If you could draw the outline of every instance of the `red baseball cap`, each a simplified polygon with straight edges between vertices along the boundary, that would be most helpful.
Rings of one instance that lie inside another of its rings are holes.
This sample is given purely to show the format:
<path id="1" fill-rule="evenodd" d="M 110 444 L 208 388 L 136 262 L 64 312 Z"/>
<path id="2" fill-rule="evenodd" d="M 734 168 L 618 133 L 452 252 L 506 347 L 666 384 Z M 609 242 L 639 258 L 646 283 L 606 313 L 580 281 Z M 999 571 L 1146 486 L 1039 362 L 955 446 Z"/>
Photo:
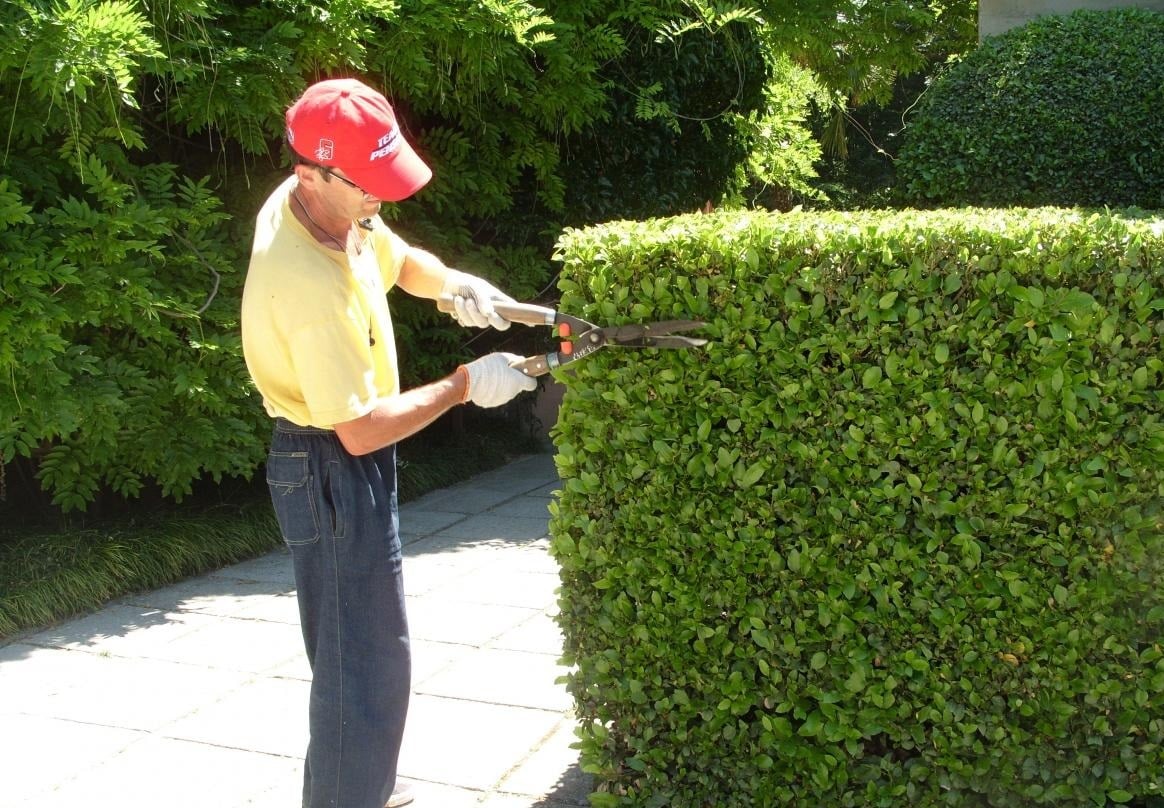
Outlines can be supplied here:
<path id="1" fill-rule="evenodd" d="M 298 155 L 317 164 L 342 170 L 344 174 L 368 193 L 384 201 L 401 201 L 419 190 L 431 179 L 432 171 L 416 154 L 401 133 L 391 106 L 383 95 L 355 79 L 334 79 L 313 84 L 287 111 L 285 118 L 288 143 Z"/>

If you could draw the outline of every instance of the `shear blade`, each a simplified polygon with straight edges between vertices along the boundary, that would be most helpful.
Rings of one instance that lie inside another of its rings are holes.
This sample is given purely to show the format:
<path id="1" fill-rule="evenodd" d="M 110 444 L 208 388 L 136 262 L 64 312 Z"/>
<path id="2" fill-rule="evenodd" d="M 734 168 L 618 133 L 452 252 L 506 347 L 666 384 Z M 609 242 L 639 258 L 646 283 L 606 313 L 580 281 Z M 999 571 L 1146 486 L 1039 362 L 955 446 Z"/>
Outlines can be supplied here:
<path id="1" fill-rule="evenodd" d="M 674 320 L 647 324 L 635 324 L 609 328 L 603 330 L 605 336 L 610 342 L 628 344 L 641 344 L 649 340 L 661 340 L 669 337 L 676 332 L 688 331 L 700 328 L 707 324 L 698 321 L 686 320 Z M 706 339 L 692 344 L 704 344 Z M 674 339 L 690 339 L 677 337 Z"/>
<path id="2" fill-rule="evenodd" d="M 684 348 L 699 347 L 707 344 L 708 340 L 704 339 L 679 336 L 666 336 L 652 337 L 648 336 L 641 340 L 633 342 L 624 346 L 625 347 L 671 348 Z"/>

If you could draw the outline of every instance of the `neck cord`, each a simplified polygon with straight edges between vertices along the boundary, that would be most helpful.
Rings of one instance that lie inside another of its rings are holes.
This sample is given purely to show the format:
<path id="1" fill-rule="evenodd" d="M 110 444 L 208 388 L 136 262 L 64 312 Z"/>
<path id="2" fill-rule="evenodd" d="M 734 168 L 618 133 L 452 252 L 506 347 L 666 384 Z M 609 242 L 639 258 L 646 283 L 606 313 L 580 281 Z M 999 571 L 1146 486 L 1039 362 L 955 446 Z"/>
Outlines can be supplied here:
<path id="1" fill-rule="evenodd" d="M 348 253 L 347 245 L 324 228 L 314 219 L 306 207 L 300 196 L 298 195 L 297 190 L 292 190 L 291 195 L 298 203 L 305 216 L 316 228 L 330 239 L 339 248 L 341 252 Z"/>

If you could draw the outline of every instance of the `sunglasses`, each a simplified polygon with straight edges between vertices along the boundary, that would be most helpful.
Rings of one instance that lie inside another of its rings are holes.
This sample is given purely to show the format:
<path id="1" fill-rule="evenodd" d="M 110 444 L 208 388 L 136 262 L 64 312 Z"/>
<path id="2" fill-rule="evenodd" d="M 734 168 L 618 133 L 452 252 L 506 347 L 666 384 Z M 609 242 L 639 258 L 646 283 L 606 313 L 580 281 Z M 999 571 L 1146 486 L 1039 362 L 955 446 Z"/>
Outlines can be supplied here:
<path id="1" fill-rule="evenodd" d="M 371 194 L 351 180 L 337 174 L 329 167 L 304 160 L 298 160 L 299 163 L 319 170 L 328 178 L 335 178 L 335 179 L 367 196 L 371 196 Z"/>
<path id="2" fill-rule="evenodd" d="M 344 177 L 337 174 L 328 167 L 324 166 L 318 166 L 326 176 L 334 178 L 354 189 L 367 196 L 370 196 L 371 194 L 352 181 Z"/>

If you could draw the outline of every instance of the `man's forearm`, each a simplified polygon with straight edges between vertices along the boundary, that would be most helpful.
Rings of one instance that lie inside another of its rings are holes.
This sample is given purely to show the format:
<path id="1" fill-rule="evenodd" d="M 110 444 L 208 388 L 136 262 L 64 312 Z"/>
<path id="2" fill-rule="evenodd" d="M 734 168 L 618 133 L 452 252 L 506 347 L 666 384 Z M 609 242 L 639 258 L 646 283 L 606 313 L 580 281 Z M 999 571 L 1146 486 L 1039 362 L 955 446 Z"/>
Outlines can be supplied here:
<path id="1" fill-rule="evenodd" d="M 432 383 L 381 400 L 373 410 L 360 418 L 334 425 L 337 435 L 347 451 L 354 455 L 363 455 L 398 442 L 423 429 L 449 410 L 465 401 L 468 382 L 467 373 L 460 369 L 454 374 Z"/>
<path id="2" fill-rule="evenodd" d="M 406 256 L 396 283 L 405 291 L 414 296 L 435 300 L 440 294 L 446 278 L 452 270 L 433 254 L 412 246 Z"/>

